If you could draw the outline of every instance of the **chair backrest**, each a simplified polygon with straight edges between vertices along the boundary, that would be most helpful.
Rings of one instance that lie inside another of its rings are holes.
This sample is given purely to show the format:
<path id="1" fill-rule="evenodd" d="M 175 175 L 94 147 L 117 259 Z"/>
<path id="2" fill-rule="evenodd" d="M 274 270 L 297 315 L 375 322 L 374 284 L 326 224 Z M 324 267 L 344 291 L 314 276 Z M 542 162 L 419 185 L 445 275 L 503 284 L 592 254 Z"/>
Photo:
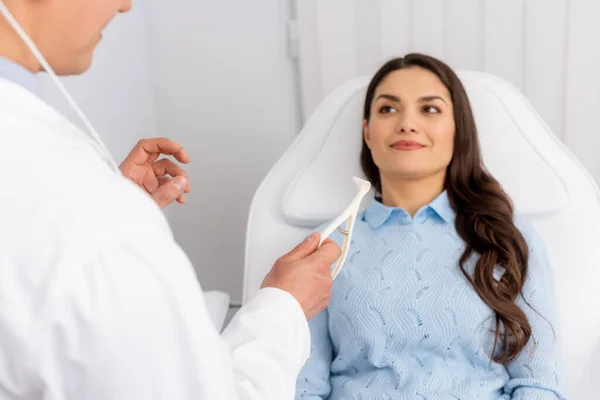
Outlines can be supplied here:
<path id="1" fill-rule="evenodd" d="M 474 111 L 486 167 L 500 182 L 514 201 L 516 212 L 528 219 L 544 239 L 554 272 L 559 323 L 567 391 L 575 399 L 592 398 L 592 381 L 600 377 L 600 191 L 590 176 L 542 120 L 523 95 L 509 83 L 490 74 L 475 72 L 458 72 L 466 89 Z M 249 214 L 245 256 L 244 302 L 258 290 L 263 278 L 277 258 L 288 251 L 318 225 L 337 216 L 353 197 L 356 190 L 351 176 L 365 177 L 360 168 L 359 157 L 362 140 L 362 107 L 369 78 L 363 77 L 344 84 L 326 98 L 312 116 L 295 141 L 267 175 L 256 192 Z"/>

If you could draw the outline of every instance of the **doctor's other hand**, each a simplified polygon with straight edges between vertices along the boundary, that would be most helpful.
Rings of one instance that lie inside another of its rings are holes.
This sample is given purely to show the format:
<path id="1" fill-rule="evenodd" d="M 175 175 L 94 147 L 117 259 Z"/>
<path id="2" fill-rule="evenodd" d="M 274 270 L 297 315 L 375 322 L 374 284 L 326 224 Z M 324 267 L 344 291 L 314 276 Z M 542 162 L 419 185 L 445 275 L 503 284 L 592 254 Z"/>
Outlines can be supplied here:
<path id="1" fill-rule="evenodd" d="M 185 203 L 184 193 L 189 193 L 190 189 L 187 173 L 170 159 L 166 158 L 158 159 L 162 155 L 170 155 L 180 162 L 185 164 L 191 161 L 181 145 L 167 138 L 153 138 L 140 140 L 119 167 L 123 176 L 131 180 L 148 193 L 162 209 L 176 200 L 180 204 Z"/>
<path id="2" fill-rule="evenodd" d="M 320 237 L 318 233 L 314 233 L 290 252 L 278 259 L 262 283 L 261 288 L 268 287 L 278 288 L 289 293 L 298 301 L 306 316 L 308 321 L 325 309 L 330 300 L 332 287 L 331 266 L 341 255 L 341 249 L 337 244 L 327 238 L 319 248 Z"/>

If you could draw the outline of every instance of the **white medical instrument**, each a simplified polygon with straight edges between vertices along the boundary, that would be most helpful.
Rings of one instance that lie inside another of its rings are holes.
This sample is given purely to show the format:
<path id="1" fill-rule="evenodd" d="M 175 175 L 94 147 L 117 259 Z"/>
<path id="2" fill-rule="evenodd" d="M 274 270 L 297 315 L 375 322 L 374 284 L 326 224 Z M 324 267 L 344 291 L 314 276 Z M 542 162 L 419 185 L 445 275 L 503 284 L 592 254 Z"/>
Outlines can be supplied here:
<path id="1" fill-rule="evenodd" d="M 0 11 L 12 27 L 21 38 L 50 77 L 51 79 L 65 97 L 67 101 L 81 119 L 88 130 L 89 130 L 92 143 L 101 156 L 114 170 L 120 174 L 119 167 L 104 144 L 99 135 L 90 122 L 72 98 L 51 67 L 39 50 L 23 29 L 18 22 L 10 12 L 2 0 L 0 0 Z"/>
<path id="2" fill-rule="evenodd" d="M 353 179 L 357 187 L 357 193 L 351 202 L 340 215 L 329 224 L 321 233 L 321 243 L 333 233 L 336 229 L 343 235 L 344 239 L 342 249 L 342 253 L 331 272 L 332 279 L 335 279 L 341 270 L 347 256 L 356 219 L 362 199 L 369 191 L 371 187 L 370 182 L 354 176 Z M 341 227 L 344 221 L 346 221 L 345 227 Z"/>

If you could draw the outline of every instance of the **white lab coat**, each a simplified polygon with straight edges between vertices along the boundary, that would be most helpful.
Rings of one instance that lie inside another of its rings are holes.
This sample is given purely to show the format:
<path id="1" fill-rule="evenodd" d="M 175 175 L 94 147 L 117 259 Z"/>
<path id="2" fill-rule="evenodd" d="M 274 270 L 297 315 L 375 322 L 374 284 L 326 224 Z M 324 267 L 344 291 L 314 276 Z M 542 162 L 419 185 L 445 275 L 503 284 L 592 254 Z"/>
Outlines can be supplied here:
<path id="1" fill-rule="evenodd" d="M 265 289 L 240 310 L 223 335 L 219 336 L 205 307 L 202 292 L 188 258 L 174 240 L 163 214 L 148 195 L 106 165 L 85 135 L 40 99 L 14 83 L 0 79 L 0 145 L 3 170 L 0 193 L 0 399 L 90 400 L 291 399 L 294 395 L 296 376 L 309 356 L 310 340 L 307 322 L 299 305 L 289 294 L 277 289 Z"/>

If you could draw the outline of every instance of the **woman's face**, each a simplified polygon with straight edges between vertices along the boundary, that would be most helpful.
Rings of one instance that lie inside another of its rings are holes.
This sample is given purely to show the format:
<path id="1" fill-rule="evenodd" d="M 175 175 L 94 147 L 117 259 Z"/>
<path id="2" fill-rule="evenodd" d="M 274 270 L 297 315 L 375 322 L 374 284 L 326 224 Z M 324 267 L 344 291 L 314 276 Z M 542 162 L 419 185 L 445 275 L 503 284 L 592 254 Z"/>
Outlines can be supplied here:
<path id="1" fill-rule="evenodd" d="M 382 182 L 402 180 L 419 180 L 438 175 L 445 177 L 446 170 L 453 156 L 455 127 L 451 97 L 447 88 L 434 73 L 419 67 L 409 67 L 392 72 L 384 78 L 376 89 L 371 106 L 370 121 L 363 121 L 364 139 L 380 172 Z"/>

